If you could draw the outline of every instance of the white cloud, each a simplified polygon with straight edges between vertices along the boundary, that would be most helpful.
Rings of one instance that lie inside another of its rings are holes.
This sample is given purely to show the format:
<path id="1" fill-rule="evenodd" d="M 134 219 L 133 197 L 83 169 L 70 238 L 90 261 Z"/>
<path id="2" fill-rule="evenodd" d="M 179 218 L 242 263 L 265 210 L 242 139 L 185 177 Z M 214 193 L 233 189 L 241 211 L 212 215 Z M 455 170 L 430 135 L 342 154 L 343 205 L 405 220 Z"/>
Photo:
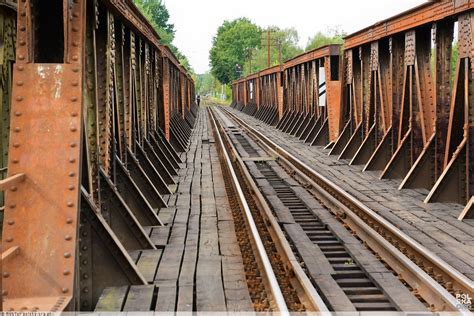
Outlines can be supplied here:
<path id="1" fill-rule="evenodd" d="M 331 1 L 303 0 L 223 0 L 219 1 L 213 0 L 166 0 L 165 2 L 170 14 L 170 21 L 175 24 L 176 33 L 175 44 L 189 59 L 191 64 L 197 73 L 202 73 L 209 69 L 209 51 L 212 45 L 212 39 L 220 25 L 226 20 L 230 20 L 241 17 L 248 17 L 256 24 L 263 27 L 274 25 L 284 28 L 289 27 L 295 27 L 299 33 L 301 46 L 305 45 L 310 37 L 319 31 L 326 31 L 329 27 L 340 26 L 346 33 L 351 33 L 408 9 L 425 2 L 424 0 L 384 0 L 380 1 L 372 0 L 335 0 Z"/>

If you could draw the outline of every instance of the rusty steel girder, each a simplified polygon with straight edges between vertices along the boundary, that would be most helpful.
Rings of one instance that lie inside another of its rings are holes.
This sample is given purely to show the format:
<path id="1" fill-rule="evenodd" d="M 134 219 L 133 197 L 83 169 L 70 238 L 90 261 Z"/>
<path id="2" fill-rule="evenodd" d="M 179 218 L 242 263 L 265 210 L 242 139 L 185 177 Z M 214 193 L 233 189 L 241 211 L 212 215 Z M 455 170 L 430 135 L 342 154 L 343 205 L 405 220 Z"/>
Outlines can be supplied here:
<path id="1" fill-rule="evenodd" d="M 236 81 L 232 83 L 233 97 L 233 107 L 258 118 L 313 145 L 328 145 L 336 140 L 342 127 L 343 117 L 341 106 L 341 76 L 340 45 L 329 45 L 305 53 L 287 61 L 282 65 L 269 68 Z"/>
<path id="2" fill-rule="evenodd" d="M 38 0 L 26 0 L 19 3 L 16 63 L 13 69 L 11 115 L 11 129 L 8 154 L 8 179 L 2 183 L 0 190 L 7 189 L 3 226 L 2 283 L 3 311 L 35 311 L 92 310 L 105 287 L 147 283 L 129 253 L 142 249 L 156 249 L 143 227 L 163 225 L 159 217 L 159 209 L 167 206 L 162 194 L 171 194 L 176 186 L 175 179 L 180 159 L 164 136 L 162 125 L 165 110 L 163 76 L 164 58 L 158 45 L 159 37 L 131 1 L 50 1 L 39 4 Z M 196 116 L 196 108 L 188 101 L 193 99 L 194 83 L 187 74 L 183 80 L 187 85 L 187 106 L 180 107 L 185 117 Z M 8 41 L 4 51 L 7 61 L 13 59 L 12 51 Z M 4 28 L 4 42 L 14 34 L 14 29 Z M 179 82 L 170 82 L 169 90 L 180 91 Z M 4 64 L 4 83 L 8 81 L 8 62 Z"/>
<path id="3" fill-rule="evenodd" d="M 428 2 L 368 27 L 344 38 L 344 50 L 338 82 L 327 82 L 327 99 L 330 106 L 321 108 L 314 97 L 314 82 L 318 82 L 319 72 L 313 71 L 322 65 L 333 64 L 331 58 L 314 56 L 309 52 L 284 63 L 282 77 L 284 114 L 276 127 L 315 145 L 331 144 L 330 154 L 350 160 L 350 164 L 364 165 L 364 170 L 379 170 L 381 178 L 393 178 L 402 180 L 399 188 L 424 188 L 431 191 L 424 202 L 436 201 L 455 202 L 467 205 L 460 219 L 471 214 L 474 183 L 472 168 L 474 122 L 471 98 L 472 90 L 473 17 L 474 1 L 441 0 Z M 234 104 L 236 108 L 242 110 L 248 102 L 248 77 L 233 83 Z M 450 70 L 454 38 L 458 41 L 459 54 L 455 70 Z M 260 86 L 268 89 L 266 79 L 260 79 Z M 256 95 L 266 94 L 261 87 Z M 333 73 L 329 70 L 324 72 L 327 78 Z M 458 32 L 457 38 L 453 33 L 457 26 Z M 335 102 L 341 102 L 340 106 L 331 106 Z"/>
<path id="4" fill-rule="evenodd" d="M 81 65 L 82 51 L 79 43 L 84 42 L 81 17 L 85 11 L 84 3 L 73 3 L 69 9 L 72 19 L 63 22 L 68 50 L 60 53 L 61 63 L 44 63 L 42 47 L 34 47 L 35 35 L 33 31 L 30 10 L 41 10 L 31 6 L 29 2 L 21 2 L 18 7 L 17 53 L 13 76 L 11 129 L 8 168 L 8 176 L 24 173 L 26 178 L 21 184 L 11 186 L 6 194 L 3 234 L 4 248 L 18 247 L 18 253 L 6 262 L 2 262 L 3 274 L 9 277 L 4 279 L 2 292 L 5 310 L 48 310 L 63 309 L 72 301 L 75 279 L 77 233 L 79 213 L 81 144 L 82 120 L 82 69 Z"/>
<path id="5" fill-rule="evenodd" d="M 325 146 L 333 142 L 338 137 L 341 126 L 341 88 L 340 45 L 328 45 L 305 53 L 285 62 L 283 66 L 284 104 L 284 115 L 277 127 L 283 131 L 291 134 L 312 145 L 321 145 Z"/>
<path id="6" fill-rule="evenodd" d="M 425 188 L 431 190 L 425 202 L 436 201 L 467 203 L 473 194 L 473 177 L 469 159 L 472 148 L 472 107 L 469 95 L 472 88 L 471 56 L 472 52 L 471 11 L 474 5 L 471 1 L 454 1 L 446 0 L 427 3 L 345 37 L 343 102 L 344 130 L 330 152 L 344 159 L 350 159 L 350 163 L 364 165 L 364 170 L 379 170 L 382 178 L 401 178 L 400 188 Z M 458 46 L 460 52 L 456 69 L 452 72 L 451 65 L 455 24 L 459 25 Z"/>
<path id="7" fill-rule="evenodd" d="M 255 117 L 273 126 L 277 124 L 283 115 L 283 90 L 281 84 L 281 66 L 275 66 L 259 72 L 257 80 L 257 87 L 256 91 L 258 102 L 258 109 L 255 115 Z"/>
<path id="8" fill-rule="evenodd" d="M 196 106 L 194 96 L 191 97 L 190 92 L 194 93 L 194 84 L 191 78 L 187 75 L 185 70 L 179 63 L 177 58 L 169 48 L 165 46 L 159 46 L 163 60 L 163 100 L 164 112 L 163 127 L 166 137 L 171 143 L 176 151 L 185 151 L 189 144 L 189 140 L 191 135 L 191 129 L 193 128 L 196 116 Z M 191 88 L 187 89 L 188 84 Z"/>
<path id="9" fill-rule="evenodd" d="M 234 108 L 241 110 L 242 110 L 245 105 L 245 99 L 246 91 L 245 79 L 243 78 L 238 80 L 233 83 L 233 92 Z"/>
<path id="10" fill-rule="evenodd" d="M 11 96 L 11 89 L 13 68 L 13 63 L 15 59 L 16 37 L 16 3 L 11 4 L 8 2 L 0 2 L 0 37 L 3 43 L 0 47 L 0 102 L 2 119 L 0 121 L 0 179 L 5 178 L 7 173 L 9 138 L 10 118 Z M 0 192 L 0 204 L 2 207 L 4 203 L 3 192 Z"/>

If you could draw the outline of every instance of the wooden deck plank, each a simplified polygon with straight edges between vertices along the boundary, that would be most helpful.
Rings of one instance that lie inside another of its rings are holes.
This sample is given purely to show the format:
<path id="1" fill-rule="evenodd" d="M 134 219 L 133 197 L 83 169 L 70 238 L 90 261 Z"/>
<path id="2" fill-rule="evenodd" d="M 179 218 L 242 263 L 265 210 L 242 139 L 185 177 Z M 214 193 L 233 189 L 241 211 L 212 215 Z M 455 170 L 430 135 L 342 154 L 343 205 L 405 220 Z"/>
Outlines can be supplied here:
<path id="1" fill-rule="evenodd" d="M 95 308 L 95 312 L 106 312 L 121 311 L 126 297 L 128 292 L 128 286 L 123 286 L 119 287 L 112 287 L 104 289 Z"/>
<path id="2" fill-rule="evenodd" d="M 170 227 L 168 226 L 162 226 L 158 227 L 154 227 L 151 233 L 150 238 L 154 245 L 160 248 L 164 247 L 168 242 L 168 241 L 170 234 Z"/>
<path id="3" fill-rule="evenodd" d="M 140 271 L 145 279 L 149 283 L 153 283 L 159 260 L 160 260 L 162 253 L 161 249 L 156 250 L 143 250 L 141 255 L 137 263 L 137 266 Z"/>
<path id="4" fill-rule="evenodd" d="M 183 253 L 184 248 L 184 244 L 170 244 L 165 247 L 162 256 L 155 279 L 155 283 L 163 283 L 176 284 L 178 279 L 181 265 L 181 261 Z"/>
<path id="5" fill-rule="evenodd" d="M 196 274 L 196 309 L 199 311 L 213 311 L 217 312 L 226 310 L 225 298 L 221 272 L 221 257 L 206 257 L 199 257 Z"/>
<path id="6" fill-rule="evenodd" d="M 155 287 L 154 285 L 137 285 L 135 286 L 131 286 L 124 306 L 123 311 L 137 312 L 141 312 L 150 311 Z"/>
<path id="7" fill-rule="evenodd" d="M 177 294 L 177 287 L 175 286 L 168 287 L 166 286 L 160 286 L 158 289 L 157 301 L 156 302 L 155 309 L 153 310 L 160 312 L 173 312 L 176 310 Z"/>
<path id="8" fill-rule="evenodd" d="M 183 286 L 179 286 L 178 291 L 177 309 L 175 310 L 178 312 L 192 312 L 193 310 L 193 304 L 194 300 L 193 298 L 194 294 L 194 290 L 193 286 L 187 285 Z"/>

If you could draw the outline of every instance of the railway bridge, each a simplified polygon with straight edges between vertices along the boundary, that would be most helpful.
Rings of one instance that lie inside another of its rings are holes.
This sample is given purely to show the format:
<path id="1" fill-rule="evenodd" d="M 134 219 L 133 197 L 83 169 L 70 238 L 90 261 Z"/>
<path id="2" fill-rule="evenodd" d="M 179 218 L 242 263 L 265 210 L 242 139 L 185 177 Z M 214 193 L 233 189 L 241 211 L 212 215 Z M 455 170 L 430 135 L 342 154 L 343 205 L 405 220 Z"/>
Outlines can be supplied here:
<path id="1" fill-rule="evenodd" d="M 1 208 L 2 229 L 1 310 L 12 312 L 52 312 L 75 311 L 100 312 L 276 312 L 286 315 L 292 312 L 410 312 L 424 314 L 447 311 L 467 316 L 473 310 L 474 282 L 474 96 L 474 2 L 470 0 L 434 0 L 369 26 L 345 38 L 343 45 L 326 45 L 232 83 L 232 106 L 196 105 L 194 81 L 168 46 L 161 45 L 159 35 L 130 0 L 0 0 Z"/>

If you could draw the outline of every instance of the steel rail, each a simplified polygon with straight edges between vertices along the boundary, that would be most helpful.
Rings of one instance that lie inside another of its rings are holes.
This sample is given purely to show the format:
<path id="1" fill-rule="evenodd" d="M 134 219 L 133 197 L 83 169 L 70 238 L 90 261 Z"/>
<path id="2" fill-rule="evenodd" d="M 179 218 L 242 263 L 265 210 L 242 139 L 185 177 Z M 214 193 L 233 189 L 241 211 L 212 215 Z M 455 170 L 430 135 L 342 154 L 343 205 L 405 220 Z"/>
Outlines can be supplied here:
<path id="1" fill-rule="evenodd" d="M 277 309 L 281 315 L 290 315 L 282 292 L 265 249 L 249 207 L 235 172 L 221 136 L 215 119 L 211 111 L 210 113 L 211 123 L 215 135 L 217 147 L 221 150 L 226 167 L 229 171 L 234 189 L 237 194 L 237 198 L 243 210 L 248 227 L 250 230 L 250 237 L 252 238 L 257 251 L 256 255 L 258 256 L 263 267 L 263 272 L 265 275 Z"/>
<path id="2" fill-rule="evenodd" d="M 446 283 L 451 282 L 450 287 L 457 289 L 464 294 L 473 295 L 473 281 L 466 277 L 445 261 L 417 242 L 334 183 L 303 162 L 235 115 L 229 111 L 222 109 L 252 136 L 256 142 L 266 145 L 267 149 L 278 156 L 281 162 L 285 163 L 297 173 L 329 203 L 336 208 L 335 212 L 347 223 L 365 237 L 365 241 L 377 251 L 383 252 L 391 263 L 394 270 L 403 275 L 407 282 L 414 288 L 419 288 L 418 294 L 435 307 L 458 311 L 466 315 L 470 314 L 468 310 L 463 310 L 453 295 L 430 275 L 421 268 L 419 262 L 415 263 L 404 254 L 411 251 L 403 251 L 403 253 L 389 241 L 395 240 L 398 248 L 410 249 L 417 257 L 422 258 L 421 266 L 431 267 L 432 275 L 443 275 Z"/>
<path id="3" fill-rule="evenodd" d="M 241 171 L 245 181 L 255 199 L 258 209 L 261 210 L 264 216 L 273 241 L 279 253 L 288 263 L 295 277 L 299 290 L 304 294 L 299 298 L 307 302 L 306 307 L 310 309 L 309 311 L 325 312 L 329 312 L 329 310 L 321 297 L 318 293 L 308 277 L 301 267 L 300 263 L 295 256 L 284 234 L 274 216 L 270 208 L 262 194 L 259 190 L 252 177 L 248 171 L 243 160 L 227 135 L 223 132 L 223 137 L 231 149 L 232 157 Z M 230 121 L 222 113 L 217 112 L 223 121 Z M 216 120 L 217 125 L 221 128 L 219 121 Z M 214 114 L 214 110 L 209 110 Z"/>

